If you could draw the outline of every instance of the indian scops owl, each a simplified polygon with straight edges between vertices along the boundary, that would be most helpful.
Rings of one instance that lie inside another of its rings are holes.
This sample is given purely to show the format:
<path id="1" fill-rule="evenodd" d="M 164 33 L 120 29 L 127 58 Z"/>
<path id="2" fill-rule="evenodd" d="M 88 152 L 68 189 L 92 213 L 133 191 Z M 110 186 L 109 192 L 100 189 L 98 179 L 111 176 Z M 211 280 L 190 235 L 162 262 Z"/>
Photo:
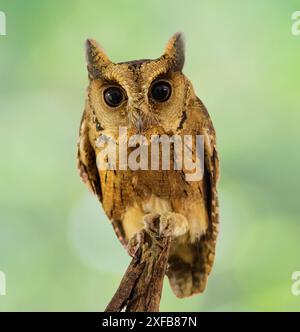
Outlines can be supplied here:
<path id="1" fill-rule="evenodd" d="M 102 204 L 105 212 L 110 220 L 121 243 L 126 246 L 130 238 L 143 227 L 145 216 L 155 213 L 161 215 L 161 231 L 173 236 L 168 263 L 167 273 L 173 292 L 180 298 L 204 291 L 214 260 L 219 221 L 218 200 L 216 188 L 219 176 L 219 162 L 216 147 L 215 131 L 206 108 L 196 95 L 190 81 L 182 72 L 185 57 L 184 52 L 184 42 L 181 34 L 177 33 L 170 39 L 162 56 L 154 60 L 141 60 L 118 63 L 112 63 L 97 42 L 89 39 L 86 43 L 87 65 L 89 81 L 85 108 L 80 127 L 78 146 L 78 166 L 81 177 Z M 204 148 L 203 175 L 199 181 L 187 181 L 185 169 L 135 169 L 99 169 L 98 156 L 102 148 L 96 143 L 102 138 L 112 138 L 117 141 L 120 127 L 128 129 L 128 135 L 141 134 L 148 138 L 154 135 L 202 135 Z"/>

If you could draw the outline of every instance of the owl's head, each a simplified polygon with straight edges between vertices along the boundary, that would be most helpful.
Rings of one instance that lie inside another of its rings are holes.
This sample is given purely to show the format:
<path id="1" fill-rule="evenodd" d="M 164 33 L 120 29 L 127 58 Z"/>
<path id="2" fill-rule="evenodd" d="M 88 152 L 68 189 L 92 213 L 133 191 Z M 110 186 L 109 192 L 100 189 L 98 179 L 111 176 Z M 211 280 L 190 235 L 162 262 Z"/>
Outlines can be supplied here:
<path id="1" fill-rule="evenodd" d="M 88 39 L 86 43 L 87 66 L 90 82 L 88 92 L 88 104 L 96 117 L 98 125 L 107 131 L 114 132 L 121 126 L 126 127 L 137 133 L 144 133 L 154 127 L 161 127 L 165 131 L 175 131 L 180 125 L 180 121 L 188 102 L 194 95 L 193 90 L 189 81 L 182 72 L 185 57 L 183 36 L 177 32 L 167 43 L 164 53 L 159 58 L 152 60 L 140 60 L 117 63 L 111 61 L 96 41 Z"/>

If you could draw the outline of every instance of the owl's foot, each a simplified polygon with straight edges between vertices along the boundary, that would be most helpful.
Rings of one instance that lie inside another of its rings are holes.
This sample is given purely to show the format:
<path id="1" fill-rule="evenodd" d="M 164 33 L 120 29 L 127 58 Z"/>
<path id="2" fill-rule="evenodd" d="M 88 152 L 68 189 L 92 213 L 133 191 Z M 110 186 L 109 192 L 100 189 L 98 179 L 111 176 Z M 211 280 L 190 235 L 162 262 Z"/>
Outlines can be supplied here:
<path id="1" fill-rule="evenodd" d="M 162 236 L 168 236 L 172 238 L 175 238 L 180 236 L 184 234 L 188 231 L 188 222 L 186 218 L 182 215 L 177 213 L 171 212 L 164 212 L 160 217 L 160 227 L 159 231 Z"/>
<path id="2" fill-rule="evenodd" d="M 178 237 L 186 233 L 189 227 L 187 219 L 182 215 L 177 213 L 171 212 L 165 212 L 160 215 L 156 213 L 152 213 L 144 215 L 144 224 L 146 229 L 152 229 L 155 227 L 155 223 L 159 221 L 159 234 L 162 236 L 174 238 Z"/>
<path id="3" fill-rule="evenodd" d="M 156 222 L 159 221 L 160 215 L 156 213 L 150 213 L 145 215 L 144 214 L 143 222 L 146 229 L 154 229 L 156 228 L 155 225 Z"/>

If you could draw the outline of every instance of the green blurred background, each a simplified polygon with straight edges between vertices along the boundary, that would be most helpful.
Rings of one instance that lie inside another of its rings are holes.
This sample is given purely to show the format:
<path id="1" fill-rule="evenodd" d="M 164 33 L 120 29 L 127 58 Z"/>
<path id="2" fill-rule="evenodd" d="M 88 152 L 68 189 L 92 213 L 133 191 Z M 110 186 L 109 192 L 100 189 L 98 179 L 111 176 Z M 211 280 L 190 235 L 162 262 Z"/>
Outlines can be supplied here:
<path id="1" fill-rule="evenodd" d="M 186 36 L 186 59 L 185 72 L 192 81 L 197 92 L 208 108 L 217 130 L 222 176 L 220 187 L 221 217 L 222 222 L 215 265 L 205 294 L 180 301 L 173 295 L 166 279 L 161 306 L 163 311 L 274 311 L 300 310 L 300 298 L 291 294 L 291 273 L 300 269 L 299 139 L 300 103 L 300 38 L 291 34 L 291 14 L 300 8 L 300 1 L 241 1 L 237 0 L 217 1 L 137 1 L 32 1 L 0 0 L 0 11 L 5 12 L 7 20 L 7 36 L 0 36 L 0 250 L 0 271 L 6 272 L 7 296 L 0 296 L 0 311 L 102 311 L 112 296 L 130 260 L 117 240 L 109 223 L 97 201 L 87 190 L 78 177 L 75 158 L 78 129 L 83 108 L 87 81 L 84 53 L 84 42 L 87 37 L 95 38 L 101 43 L 112 60 L 116 62 L 142 58 L 156 58 L 161 54 L 169 37 L 180 29 Z"/>

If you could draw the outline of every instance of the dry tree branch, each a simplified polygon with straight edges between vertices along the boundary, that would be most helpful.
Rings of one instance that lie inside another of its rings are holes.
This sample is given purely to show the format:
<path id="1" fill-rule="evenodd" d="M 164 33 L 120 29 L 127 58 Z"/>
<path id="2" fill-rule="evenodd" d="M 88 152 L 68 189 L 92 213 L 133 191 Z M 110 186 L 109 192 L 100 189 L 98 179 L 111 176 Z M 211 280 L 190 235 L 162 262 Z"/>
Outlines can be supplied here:
<path id="1" fill-rule="evenodd" d="M 146 221 L 147 227 L 139 232 L 129 243 L 129 251 L 133 258 L 115 294 L 105 310 L 107 312 L 118 312 L 122 311 L 129 312 L 155 312 L 159 311 L 159 307 L 163 285 L 163 282 L 166 270 L 169 253 L 171 239 L 168 237 L 163 237 L 159 235 L 159 215 L 154 215 Z"/>

